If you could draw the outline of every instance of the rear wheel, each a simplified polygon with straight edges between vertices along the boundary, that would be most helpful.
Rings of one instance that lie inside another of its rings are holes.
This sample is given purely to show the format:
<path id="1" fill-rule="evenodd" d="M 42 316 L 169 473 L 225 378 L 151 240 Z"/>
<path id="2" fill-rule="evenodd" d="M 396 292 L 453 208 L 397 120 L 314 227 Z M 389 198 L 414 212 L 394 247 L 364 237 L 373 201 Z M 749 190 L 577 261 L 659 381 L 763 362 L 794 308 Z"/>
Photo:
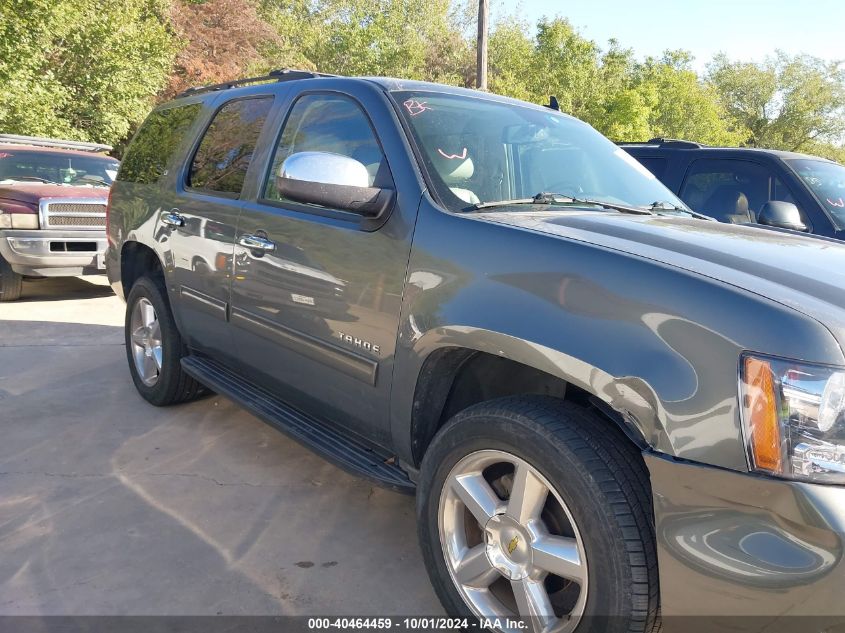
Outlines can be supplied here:
<path id="1" fill-rule="evenodd" d="M 13 301 L 19 299 L 21 295 L 23 277 L 14 271 L 9 263 L 0 256 L 0 301 Z"/>
<path id="2" fill-rule="evenodd" d="M 417 502 L 421 545 L 431 579 L 444 606 L 452 615 L 499 618 L 498 630 L 525 630 L 506 623 L 522 619 L 530 631 L 547 633 L 576 631 L 651 632 L 659 629 L 657 572 L 649 486 L 642 460 L 623 435 L 587 408 L 550 398 L 514 397 L 480 404 L 460 413 L 437 434 L 423 461 Z"/>
<path id="3" fill-rule="evenodd" d="M 190 401 L 203 393 L 203 386 L 184 372 L 181 366 L 181 359 L 189 353 L 175 324 L 165 290 L 159 282 L 143 276 L 133 286 L 128 296 L 125 324 L 126 351 L 133 382 L 141 395 L 152 404 L 162 406 Z"/>

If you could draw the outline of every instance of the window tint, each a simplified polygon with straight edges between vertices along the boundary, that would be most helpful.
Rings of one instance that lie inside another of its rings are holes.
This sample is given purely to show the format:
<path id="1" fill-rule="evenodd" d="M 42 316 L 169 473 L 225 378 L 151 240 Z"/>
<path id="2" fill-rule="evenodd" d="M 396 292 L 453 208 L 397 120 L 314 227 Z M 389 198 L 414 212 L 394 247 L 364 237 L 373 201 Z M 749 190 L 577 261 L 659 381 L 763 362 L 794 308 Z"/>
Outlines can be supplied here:
<path id="1" fill-rule="evenodd" d="M 767 168 L 752 162 L 737 160 L 706 159 L 695 161 L 689 171 L 681 192 L 680 197 L 693 209 L 725 222 L 747 222 L 754 221 L 761 208 L 769 199 L 769 182 L 771 174 Z"/>
<path id="2" fill-rule="evenodd" d="M 192 162 L 187 183 L 192 188 L 238 196 L 241 191 L 246 173 L 262 128 L 273 101 L 272 97 L 259 98 L 234 100 L 226 104 L 218 111 L 204 135 Z"/>
<path id="3" fill-rule="evenodd" d="M 667 159 L 656 157 L 636 157 L 637 160 L 650 171 L 653 175 L 662 180 L 667 167 Z"/>
<path id="4" fill-rule="evenodd" d="M 142 125 L 126 151 L 116 180 L 143 184 L 154 184 L 165 174 L 167 165 L 201 110 L 202 106 L 197 103 L 152 112 Z"/>
<path id="5" fill-rule="evenodd" d="M 301 97 L 292 108 L 286 122 L 278 145 L 276 149 L 264 195 L 266 199 L 277 200 L 281 199 L 276 186 L 276 178 L 285 159 L 295 153 L 310 151 L 330 152 L 355 159 L 368 169 L 370 186 L 389 186 L 390 178 L 382 152 L 368 119 L 359 106 L 349 98 L 338 95 L 315 94 Z"/>

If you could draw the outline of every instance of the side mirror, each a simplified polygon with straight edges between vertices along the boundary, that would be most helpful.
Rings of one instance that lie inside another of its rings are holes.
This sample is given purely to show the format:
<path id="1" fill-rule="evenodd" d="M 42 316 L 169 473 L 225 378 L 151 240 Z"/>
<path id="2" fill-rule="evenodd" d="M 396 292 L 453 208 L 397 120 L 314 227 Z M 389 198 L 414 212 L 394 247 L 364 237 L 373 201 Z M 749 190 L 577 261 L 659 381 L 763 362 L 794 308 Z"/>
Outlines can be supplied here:
<path id="1" fill-rule="evenodd" d="M 758 223 L 763 225 L 805 232 L 809 229 L 802 220 L 800 212 L 796 205 L 790 202 L 778 201 L 770 201 L 764 204 L 758 215 Z"/>
<path id="2" fill-rule="evenodd" d="M 278 191 L 284 198 L 297 202 L 316 205 L 353 212 L 371 218 L 377 218 L 389 210 L 394 202 L 395 192 L 391 189 L 385 189 L 369 186 L 370 177 L 365 165 L 349 157 L 327 152 L 300 152 L 291 155 L 281 165 L 276 181 Z"/>

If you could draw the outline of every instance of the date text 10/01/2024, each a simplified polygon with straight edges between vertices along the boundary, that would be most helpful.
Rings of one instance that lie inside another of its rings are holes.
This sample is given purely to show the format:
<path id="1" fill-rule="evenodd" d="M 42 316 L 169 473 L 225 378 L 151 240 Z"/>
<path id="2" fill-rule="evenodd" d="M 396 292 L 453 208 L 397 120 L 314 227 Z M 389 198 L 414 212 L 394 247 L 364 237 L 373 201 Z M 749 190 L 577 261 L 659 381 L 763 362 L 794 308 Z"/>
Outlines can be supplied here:
<path id="1" fill-rule="evenodd" d="M 384 617 L 355 617 L 351 618 L 308 618 L 308 630 L 332 629 L 337 630 L 361 630 L 365 629 L 415 631 L 422 631 L 468 630 L 472 629 L 481 631 L 498 629 L 527 630 L 529 625 L 523 620 L 497 617 L 472 619 L 468 618 L 424 617 L 411 617 L 399 619 Z"/>

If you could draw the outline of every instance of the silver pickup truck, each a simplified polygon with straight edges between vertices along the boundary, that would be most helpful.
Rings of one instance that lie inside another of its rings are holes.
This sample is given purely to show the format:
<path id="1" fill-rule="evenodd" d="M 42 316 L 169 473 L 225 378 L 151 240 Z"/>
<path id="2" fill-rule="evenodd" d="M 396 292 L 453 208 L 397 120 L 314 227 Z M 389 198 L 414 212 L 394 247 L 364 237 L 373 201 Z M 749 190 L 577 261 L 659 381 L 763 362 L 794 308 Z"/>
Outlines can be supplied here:
<path id="1" fill-rule="evenodd" d="M 285 70 L 266 77 L 193 90 L 153 111 L 129 147 L 112 191 L 106 260 L 110 283 L 127 302 L 125 337 L 129 372 L 140 395 L 159 407 L 197 398 L 206 388 L 224 395 L 344 468 L 416 497 L 420 542 L 428 573 L 445 609 L 459 626 L 510 631 L 775 631 L 844 630 L 845 611 L 845 245 L 828 239 L 714 222 L 691 211 L 638 162 L 587 125 L 551 109 L 475 91 L 394 79 L 331 77 Z"/>
<path id="2" fill-rule="evenodd" d="M 104 273 L 106 208 L 108 193 L 119 165 L 117 160 L 106 155 L 111 146 L 83 142 L 13 135 L 0 135 L 0 301 L 11 301 L 20 298 L 22 279 Z"/>

